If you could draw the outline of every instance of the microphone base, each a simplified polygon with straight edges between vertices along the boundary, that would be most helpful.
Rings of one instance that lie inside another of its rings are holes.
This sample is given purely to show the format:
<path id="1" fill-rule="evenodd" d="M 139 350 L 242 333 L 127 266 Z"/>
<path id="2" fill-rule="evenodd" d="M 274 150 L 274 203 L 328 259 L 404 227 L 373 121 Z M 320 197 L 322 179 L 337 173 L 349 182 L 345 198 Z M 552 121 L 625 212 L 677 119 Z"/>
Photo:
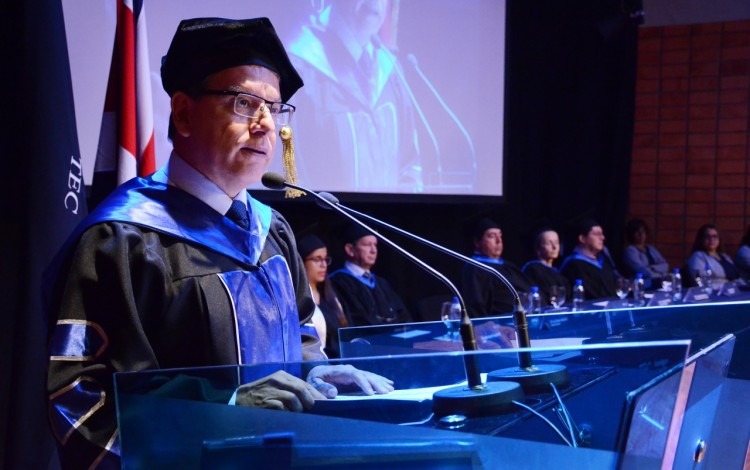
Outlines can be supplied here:
<path id="1" fill-rule="evenodd" d="M 466 385 L 453 387 L 441 390 L 433 394 L 433 411 L 437 417 L 452 415 L 463 415 L 467 417 L 472 417 L 501 414 L 513 410 L 513 401 L 523 401 L 525 397 L 521 386 L 515 382 L 494 381 L 485 383 L 481 388 L 473 389 Z"/>
<path id="2" fill-rule="evenodd" d="M 510 381 L 517 382 L 522 388 L 524 392 L 530 394 L 546 392 L 550 392 L 550 382 L 557 387 L 564 387 L 570 384 L 570 378 L 567 367 L 557 364 L 541 364 L 531 366 L 530 368 L 512 367 L 497 370 L 487 373 L 487 380 L 489 384 L 495 381 Z"/>

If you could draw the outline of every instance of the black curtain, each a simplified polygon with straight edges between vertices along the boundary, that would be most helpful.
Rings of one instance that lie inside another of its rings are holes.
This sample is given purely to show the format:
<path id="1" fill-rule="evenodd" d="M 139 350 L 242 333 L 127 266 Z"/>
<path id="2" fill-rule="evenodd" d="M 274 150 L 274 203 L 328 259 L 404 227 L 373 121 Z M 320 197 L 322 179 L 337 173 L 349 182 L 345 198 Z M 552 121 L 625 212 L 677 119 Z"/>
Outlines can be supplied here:
<path id="1" fill-rule="evenodd" d="M 623 246 L 623 229 L 627 210 L 634 107 L 638 20 L 633 2 L 615 0 L 509 0 L 507 8 L 505 149 L 505 196 L 502 202 L 450 203 L 441 199 L 411 202 L 363 202 L 340 195 L 343 203 L 466 254 L 471 251 L 470 234 L 476 220 L 483 216 L 491 216 L 502 226 L 505 244 L 504 257 L 520 265 L 530 258 L 529 234 L 538 224 L 547 223 L 559 230 L 567 252 L 573 247 L 572 225 L 582 217 L 593 217 L 602 224 L 607 238 L 606 242 L 617 262 Z M 287 216 L 295 230 L 316 230 L 323 235 L 334 258 L 334 269 L 344 261 L 339 235 L 345 224 L 340 216 L 302 200 L 281 200 L 274 196 L 269 202 Z M 388 248 L 382 248 L 375 270 L 390 278 L 412 308 L 420 298 L 450 292 L 444 286 Z M 393 240 L 401 243 L 458 284 L 461 264 L 394 235 Z"/>
<path id="2" fill-rule="evenodd" d="M 7 1 L 2 4 L 0 15 L 0 57 L 3 92 L 0 133 L 4 178 L 0 200 L 0 245 L 3 249 L 0 296 L 3 327 L 0 343 L 0 466 L 10 469 L 42 469 L 58 467 L 54 444 L 47 417 L 46 376 L 47 355 L 46 350 L 48 324 L 42 308 L 42 273 L 68 234 L 86 213 L 85 188 L 82 179 L 61 0 L 26 0 L 21 2 Z"/>
<path id="3" fill-rule="evenodd" d="M 625 10 L 621 1 L 511 1 L 508 6 L 507 121 L 506 159 L 508 166 L 509 203 L 517 209 L 518 223 L 534 224 L 533 218 L 546 219 L 561 230 L 568 250 L 573 242 L 569 227 L 580 217 L 589 216 L 599 221 L 605 229 L 606 243 L 615 255 L 621 251 L 624 220 L 627 210 L 634 104 L 638 22 L 630 17 L 632 11 Z"/>

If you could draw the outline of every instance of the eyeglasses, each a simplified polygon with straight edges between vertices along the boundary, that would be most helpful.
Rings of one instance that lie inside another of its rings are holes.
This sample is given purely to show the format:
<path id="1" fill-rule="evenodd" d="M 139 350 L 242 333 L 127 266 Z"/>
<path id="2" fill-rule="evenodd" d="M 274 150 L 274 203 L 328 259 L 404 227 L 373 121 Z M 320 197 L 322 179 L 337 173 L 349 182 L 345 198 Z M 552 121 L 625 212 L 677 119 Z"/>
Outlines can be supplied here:
<path id="1" fill-rule="evenodd" d="M 305 261 L 309 261 L 319 265 L 323 265 L 328 266 L 332 263 L 332 258 L 329 256 L 325 257 L 306 258 Z"/>
<path id="2" fill-rule="evenodd" d="M 241 116 L 252 118 L 260 118 L 265 111 L 270 114 L 277 125 L 282 126 L 289 124 L 296 108 L 292 105 L 286 103 L 270 101 L 256 95 L 250 93 L 230 90 L 203 90 L 199 93 L 206 95 L 229 96 L 234 96 L 234 112 Z"/>

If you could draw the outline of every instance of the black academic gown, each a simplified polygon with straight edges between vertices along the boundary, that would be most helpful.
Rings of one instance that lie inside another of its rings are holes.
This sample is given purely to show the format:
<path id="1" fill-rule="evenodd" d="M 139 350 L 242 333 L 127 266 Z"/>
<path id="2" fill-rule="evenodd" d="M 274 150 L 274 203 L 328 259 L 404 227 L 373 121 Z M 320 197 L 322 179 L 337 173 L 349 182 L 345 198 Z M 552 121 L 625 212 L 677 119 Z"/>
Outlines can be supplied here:
<path id="1" fill-rule="evenodd" d="M 513 312 L 515 307 L 515 302 L 513 294 L 502 281 L 492 274 L 470 264 L 465 264 L 462 273 L 462 291 L 469 315 L 473 317 L 484 317 L 501 315 Z M 530 292 L 531 284 L 527 278 L 514 263 L 500 259 L 493 262 L 486 262 L 484 258 L 475 256 L 474 258 L 502 274 L 518 292 Z"/>
<path id="2" fill-rule="evenodd" d="M 335 306 L 327 302 L 322 302 L 319 306 L 324 318 L 326 325 L 326 342 L 325 349 L 326 355 L 330 358 L 340 358 L 340 348 L 338 332 L 340 328 L 344 327 L 351 326 L 352 322 L 351 318 L 347 315 L 336 294 L 333 300 L 337 305 Z M 332 291 L 334 289 L 329 286 Z"/>
<path id="3" fill-rule="evenodd" d="M 345 311 L 350 316 L 354 326 L 376 325 L 394 323 L 405 323 L 412 322 L 411 316 L 401 299 L 386 280 L 379 276 L 372 275 L 372 282 L 368 282 L 346 269 L 340 269 L 331 274 L 330 279 L 333 284 Z"/>
<path id="4" fill-rule="evenodd" d="M 304 267 L 296 252 L 292 231 L 285 220 L 272 209 L 248 197 L 251 214 L 251 229 L 245 231 L 201 201 L 183 191 L 160 182 L 164 174 L 159 172 L 149 179 L 136 178 L 120 187 L 80 225 L 49 271 L 48 311 L 54 324 L 51 337 L 48 383 L 51 425 L 60 445 L 60 454 L 64 467 L 85 468 L 98 458 L 103 466 L 119 467 L 119 437 L 116 432 L 113 380 L 113 372 L 166 368 L 295 361 L 303 360 L 303 338 L 299 327 L 312 315 L 313 307 Z M 236 384 L 258 378 L 243 373 L 235 377 L 222 399 L 228 398 Z M 321 359 L 318 342 L 309 341 L 310 358 Z"/>
<path id="5" fill-rule="evenodd" d="M 561 285 L 565 287 L 567 299 L 571 296 L 571 288 L 568 279 L 560 273 L 558 269 L 549 266 L 537 260 L 527 262 L 522 268 L 522 271 L 531 283 L 538 286 L 543 297 L 544 302 L 548 305 L 552 286 Z"/>
<path id="6" fill-rule="evenodd" d="M 573 286 L 577 279 L 581 279 L 583 283 L 585 295 L 585 299 L 589 300 L 601 298 L 616 297 L 616 284 L 617 274 L 611 263 L 600 256 L 597 261 L 592 260 L 575 253 L 565 259 L 560 270 Z"/>

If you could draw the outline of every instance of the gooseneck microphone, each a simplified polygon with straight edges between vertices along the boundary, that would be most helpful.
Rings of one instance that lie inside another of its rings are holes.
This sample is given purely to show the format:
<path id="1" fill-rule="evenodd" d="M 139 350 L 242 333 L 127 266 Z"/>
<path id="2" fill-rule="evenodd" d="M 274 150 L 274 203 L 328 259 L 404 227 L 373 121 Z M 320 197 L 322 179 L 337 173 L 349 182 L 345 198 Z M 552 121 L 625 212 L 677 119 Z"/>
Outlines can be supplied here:
<path id="1" fill-rule="evenodd" d="M 469 264 L 492 275 L 508 288 L 513 295 L 515 306 L 513 314 L 514 328 L 516 333 L 519 351 L 518 356 L 519 368 L 509 368 L 493 371 L 488 374 L 488 380 L 509 380 L 518 381 L 527 392 L 535 392 L 547 387 L 551 383 L 560 386 L 569 383 L 569 375 L 565 366 L 557 364 L 547 364 L 533 365 L 531 354 L 526 349 L 531 348 L 526 313 L 517 291 L 507 278 L 495 269 L 478 261 L 378 219 L 340 204 L 337 198 L 329 193 L 322 192 L 318 195 L 325 199 L 327 206 L 334 206 L 350 214 L 386 228 Z"/>
<path id="2" fill-rule="evenodd" d="M 392 241 L 378 233 L 366 224 L 342 211 L 339 207 L 317 193 L 285 181 L 282 176 L 274 173 L 265 173 L 262 178 L 263 185 L 270 189 L 284 189 L 288 187 L 299 190 L 311 195 L 321 202 L 329 207 L 339 211 L 348 219 L 361 226 L 414 263 L 444 283 L 459 300 L 462 311 L 462 322 L 461 327 L 463 347 L 467 350 L 477 350 L 476 340 L 472 329 L 464 331 L 464 320 L 468 318 L 463 298 L 454 284 L 442 274 Z M 482 383 L 479 369 L 473 365 L 467 369 L 467 382 L 471 388 L 481 387 Z M 471 321 L 467 322 L 471 327 Z"/>
<path id="3" fill-rule="evenodd" d="M 442 390 L 433 397 L 433 409 L 438 417 L 457 413 L 469 416 L 492 413 L 508 408 L 513 401 L 523 400 L 523 392 L 516 382 L 495 381 L 483 384 L 476 354 L 466 354 L 464 360 L 468 388 L 460 386 Z M 321 206 L 335 210 L 349 220 L 364 228 L 418 266 L 444 283 L 459 300 L 462 313 L 460 327 L 460 333 L 464 350 L 469 351 L 477 351 L 477 346 L 473 328 L 462 296 L 454 284 L 442 274 L 424 262 L 347 212 L 338 204 L 329 200 L 334 197 L 327 192 L 325 197 L 316 192 L 288 182 L 281 175 L 271 172 L 266 172 L 261 179 L 262 184 L 269 189 L 280 190 L 287 188 L 297 189 L 313 196 Z"/>

